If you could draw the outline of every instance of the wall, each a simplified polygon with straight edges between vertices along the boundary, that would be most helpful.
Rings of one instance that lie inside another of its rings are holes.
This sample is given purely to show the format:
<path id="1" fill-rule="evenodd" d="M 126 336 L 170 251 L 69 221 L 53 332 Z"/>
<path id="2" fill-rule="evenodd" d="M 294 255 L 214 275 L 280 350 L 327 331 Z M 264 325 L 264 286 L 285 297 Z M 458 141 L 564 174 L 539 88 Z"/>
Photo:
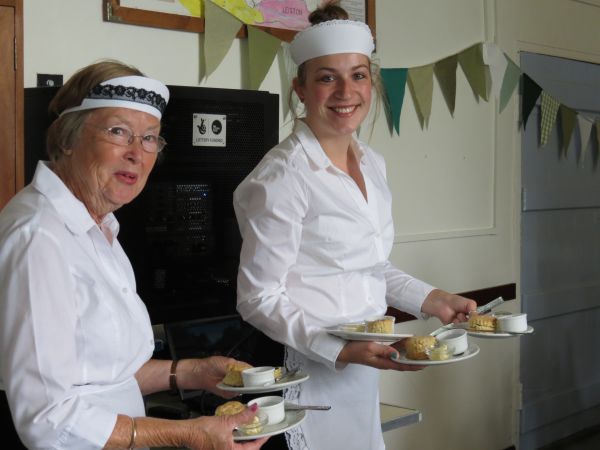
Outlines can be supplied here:
<path id="1" fill-rule="evenodd" d="M 514 148 L 500 148 L 496 144 L 497 103 L 477 102 L 460 68 L 457 74 L 457 94 L 454 118 L 449 113 L 436 81 L 434 85 L 432 113 L 428 130 L 421 131 L 410 99 L 403 106 L 400 137 L 389 138 L 382 123 L 374 140 L 385 155 L 395 196 L 394 211 L 398 242 L 392 257 L 395 263 L 406 270 L 450 291 L 464 291 L 516 281 L 514 210 Z M 455 365 L 431 367 L 421 372 L 409 373 L 383 372 L 381 384 L 382 399 L 391 403 L 419 409 L 424 417 L 420 424 L 386 433 L 385 438 L 389 449 L 505 449 L 516 442 L 516 431 L 518 346 L 516 340 L 497 341 L 473 339 L 482 350 L 475 358 Z M 493 40 L 493 2 L 463 0 L 448 2 L 414 1 L 378 2 L 378 14 L 385 7 L 385 16 L 395 20 L 377 19 L 381 64 L 385 67 L 416 66 L 436 61 L 478 42 Z M 427 334 L 439 326 L 437 318 L 423 322 L 412 322 L 401 327 L 416 334 Z M 512 115 L 509 107 L 503 114 Z"/>
<path id="2" fill-rule="evenodd" d="M 420 130 L 408 89 L 402 115 L 400 136 L 390 136 L 383 113 L 375 125 L 371 144 L 386 156 L 390 184 L 394 194 L 394 215 L 397 232 L 392 261 L 407 271 L 449 291 L 464 291 L 518 281 L 518 226 L 519 184 L 518 103 L 516 95 L 503 113 L 498 115 L 495 101 L 477 103 L 463 75 L 459 69 L 455 115 L 451 117 L 435 82 L 430 129 Z M 573 0 L 455 0 L 449 3 L 432 0 L 378 0 L 377 5 L 378 60 L 383 67 L 409 67 L 434 62 L 480 41 L 496 41 L 516 62 L 518 50 L 542 51 L 583 59 L 600 60 L 600 44 L 591 30 L 597 30 L 599 8 Z M 503 449 L 517 442 L 519 393 L 518 374 L 518 339 L 501 341 L 477 340 L 482 352 L 469 361 L 454 365 L 435 367 L 414 373 L 382 372 L 381 393 L 384 402 L 420 409 L 424 415 L 422 423 L 386 433 L 388 449 L 459 450 Z M 113 57 L 138 66 L 149 75 L 171 84 L 234 88 L 246 87 L 246 43 L 237 39 L 222 65 L 209 79 L 199 81 L 201 37 L 192 33 L 154 29 L 102 22 L 101 0 L 25 0 L 25 87 L 34 86 L 37 73 L 61 73 L 67 78 L 78 68 L 100 58 Z M 276 62 L 260 88 L 281 94 L 280 71 Z M 437 319 L 404 324 L 402 329 L 423 335 L 440 326 Z M 280 137 L 290 128 L 282 116 Z M 507 309 L 518 310 L 519 302 L 511 302 Z M 557 26 L 551 30 L 543 27 L 546 22 Z M 536 10 L 544 4 L 543 14 Z"/>

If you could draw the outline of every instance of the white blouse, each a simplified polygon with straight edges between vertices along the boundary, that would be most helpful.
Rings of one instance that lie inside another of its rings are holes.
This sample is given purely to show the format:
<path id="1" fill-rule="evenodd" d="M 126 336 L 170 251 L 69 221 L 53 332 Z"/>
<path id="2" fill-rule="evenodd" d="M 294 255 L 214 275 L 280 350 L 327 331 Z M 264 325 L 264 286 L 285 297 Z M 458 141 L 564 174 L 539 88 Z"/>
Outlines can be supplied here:
<path id="1" fill-rule="evenodd" d="M 28 448 L 61 449 L 101 449 L 112 433 L 118 413 L 136 416 L 145 415 L 142 396 L 134 374 L 151 357 L 154 347 L 152 330 L 146 308 L 137 294 L 133 270 L 117 239 L 110 243 L 82 204 L 45 163 L 39 163 L 32 183 L 15 196 L 0 214 L 0 373 L 17 431 Z M 116 237 L 119 223 L 109 213 L 101 225 Z"/>
<path id="2" fill-rule="evenodd" d="M 308 126 L 298 120 L 293 134 L 270 151 L 234 192 L 234 205 L 243 240 L 238 278 L 238 309 L 243 318 L 270 337 L 291 347 L 287 357 L 320 372 L 299 388 L 317 402 L 320 396 L 334 408 L 308 426 L 322 428 L 322 433 L 334 434 L 340 446 L 332 447 L 313 433 L 311 449 L 340 448 L 344 440 L 351 444 L 348 448 L 377 449 L 382 441 L 378 415 L 373 406 L 377 398 L 377 373 L 370 368 L 344 367 L 335 363 L 345 341 L 326 332 L 324 327 L 384 314 L 388 304 L 419 317 L 422 303 L 433 287 L 397 269 L 387 260 L 392 249 L 394 234 L 391 211 L 391 195 L 387 185 L 384 159 L 363 143 L 355 140 L 353 144 L 366 185 L 368 202 L 352 178 L 332 164 Z M 370 403 L 371 407 L 365 410 L 371 431 L 349 430 L 344 415 L 336 418 L 335 401 L 344 395 L 340 377 L 356 377 L 359 383 L 369 384 L 369 389 L 352 393 L 353 401 Z M 372 432 L 377 445 L 360 447 L 366 433 L 370 436 Z M 339 377 L 328 386 L 327 373 Z"/>

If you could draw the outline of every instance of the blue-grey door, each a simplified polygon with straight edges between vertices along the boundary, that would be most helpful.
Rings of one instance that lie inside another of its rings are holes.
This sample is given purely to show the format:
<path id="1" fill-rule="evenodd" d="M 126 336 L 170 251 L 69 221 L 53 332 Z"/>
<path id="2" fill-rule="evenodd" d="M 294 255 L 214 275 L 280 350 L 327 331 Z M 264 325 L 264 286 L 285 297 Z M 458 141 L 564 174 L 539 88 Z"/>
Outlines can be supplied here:
<path id="1" fill-rule="evenodd" d="M 566 156 L 560 150 L 562 138 L 560 117 L 556 122 L 546 146 L 540 147 L 539 125 L 541 111 L 539 99 L 522 134 L 521 281 L 520 290 L 524 310 L 536 333 L 521 338 L 521 380 L 523 389 L 520 428 L 520 450 L 532 450 L 593 425 L 600 424 L 600 167 L 598 163 L 598 146 L 594 130 L 587 148 L 582 148 L 582 140 L 577 125 Z M 521 53 L 521 69 L 546 91 L 560 102 L 592 120 L 600 119 L 600 65 L 529 53 Z"/>

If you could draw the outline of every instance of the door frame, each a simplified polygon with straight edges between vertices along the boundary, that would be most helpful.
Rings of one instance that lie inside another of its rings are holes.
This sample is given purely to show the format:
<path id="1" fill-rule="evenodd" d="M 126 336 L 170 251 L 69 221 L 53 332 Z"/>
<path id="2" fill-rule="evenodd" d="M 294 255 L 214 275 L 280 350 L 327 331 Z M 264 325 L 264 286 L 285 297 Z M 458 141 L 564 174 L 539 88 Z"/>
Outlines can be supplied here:
<path id="1" fill-rule="evenodd" d="M 14 34 L 13 38 L 14 46 L 13 62 L 14 80 L 14 91 L 0 92 L 0 95 L 14 96 L 14 111 L 12 112 L 14 120 L 14 143 L 9 142 L 8 146 L 13 148 L 6 151 L 15 153 L 11 154 L 0 154 L 0 161 L 5 164 L 8 160 L 14 167 L 14 177 L 9 181 L 4 181 L 5 184 L 0 184 L 0 201 L 4 198 L 8 199 L 24 186 L 24 65 L 23 61 L 24 57 L 23 42 L 23 0 L 0 0 L 0 7 L 14 8 Z M 5 205 L 0 204 L 0 209 Z"/>

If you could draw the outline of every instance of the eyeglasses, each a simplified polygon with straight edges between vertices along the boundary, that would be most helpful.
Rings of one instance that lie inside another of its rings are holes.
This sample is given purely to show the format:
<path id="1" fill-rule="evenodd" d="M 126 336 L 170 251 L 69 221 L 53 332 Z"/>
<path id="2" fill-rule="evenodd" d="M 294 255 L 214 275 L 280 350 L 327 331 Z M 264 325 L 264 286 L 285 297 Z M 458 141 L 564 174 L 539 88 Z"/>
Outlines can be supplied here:
<path id="1" fill-rule="evenodd" d="M 154 134 L 136 135 L 129 128 L 122 126 L 115 126 L 107 128 L 87 124 L 104 132 L 111 143 L 121 146 L 129 146 L 134 142 L 134 138 L 140 138 L 143 150 L 149 153 L 160 153 L 167 144 L 163 137 Z"/>

